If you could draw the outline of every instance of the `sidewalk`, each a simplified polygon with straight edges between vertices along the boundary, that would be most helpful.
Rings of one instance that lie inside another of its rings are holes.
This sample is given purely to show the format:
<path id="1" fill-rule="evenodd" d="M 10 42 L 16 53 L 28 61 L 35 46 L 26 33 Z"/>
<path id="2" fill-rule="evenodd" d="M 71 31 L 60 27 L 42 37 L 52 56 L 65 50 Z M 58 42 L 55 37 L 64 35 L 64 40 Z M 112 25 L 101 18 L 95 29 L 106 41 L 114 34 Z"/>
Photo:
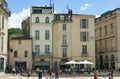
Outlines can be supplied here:
<path id="1" fill-rule="evenodd" d="M 13 76 L 12 74 L 8 74 L 2 73 L 0 71 L 0 79 L 38 79 L 36 75 L 36 77 L 24 77 L 19 75 L 15 75 Z M 58 78 L 61 79 L 93 79 L 93 77 L 89 77 L 83 76 L 79 77 L 81 76 L 73 76 L 69 77 L 65 76 L 63 77 Z M 108 77 L 99 77 L 99 79 L 108 79 Z M 120 79 L 120 77 L 114 77 L 114 79 Z M 43 75 L 42 79 L 46 79 Z"/>

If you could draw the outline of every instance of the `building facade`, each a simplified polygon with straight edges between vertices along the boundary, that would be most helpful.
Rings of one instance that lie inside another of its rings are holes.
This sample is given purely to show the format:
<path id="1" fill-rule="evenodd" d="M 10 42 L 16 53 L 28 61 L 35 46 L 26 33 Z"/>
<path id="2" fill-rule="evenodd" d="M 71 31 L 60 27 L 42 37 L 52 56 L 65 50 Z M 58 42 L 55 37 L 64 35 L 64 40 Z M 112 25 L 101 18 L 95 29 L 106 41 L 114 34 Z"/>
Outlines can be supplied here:
<path id="1" fill-rule="evenodd" d="M 22 67 L 25 71 L 27 69 L 31 70 L 32 68 L 33 61 L 32 58 L 32 39 L 28 37 L 24 36 L 18 36 L 14 37 L 11 37 L 9 44 L 9 66 L 15 67 L 14 66 L 18 67 Z"/>
<path id="2" fill-rule="evenodd" d="M 96 64 L 97 68 L 102 68 L 100 69 L 104 68 L 108 69 L 111 65 L 112 66 L 117 69 L 120 67 L 120 52 L 119 54 L 120 50 L 120 29 L 119 31 L 120 27 L 119 28 L 120 24 L 120 8 L 117 8 L 117 9 L 110 11 L 108 11 L 103 14 L 99 17 L 95 19 L 95 34 L 96 40 L 95 38 L 96 43 L 95 41 L 96 49 L 96 62 L 97 62 Z"/>
<path id="3" fill-rule="evenodd" d="M 72 14 L 72 10 L 68 10 L 68 13 L 66 14 L 56 14 L 54 15 L 53 28 L 53 67 L 57 67 L 61 69 L 68 68 L 69 68 L 68 65 L 65 65 L 65 61 L 66 62 L 73 60 L 79 62 L 83 60 L 87 60 L 93 63 L 94 63 L 93 65 L 87 65 L 87 67 L 94 68 L 95 68 L 95 39 L 94 28 L 94 20 L 95 16 L 91 15 L 84 15 L 76 14 Z M 84 65 L 76 65 L 77 68 L 86 68 L 86 66 Z"/>
<path id="4" fill-rule="evenodd" d="M 94 26 L 94 20 L 95 16 L 91 15 L 87 15 L 83 14 L 85 15 L 79 14 L 73 14 L 72 19 L 73 23 L 72 21 L 72 46 L 71 44 L 72 48 L 72 60 L 78 61 L 79 62 L 83 60 L 86 60 L 91 62 L 94 63 L 94 64 L 90 65 L 79 65 L 79 68 L 90 68 L 88 67 L 93 68 L 95 68 L 95 37 L 94 30 L 95 29 Z"/>
<path id="5" fill-rule="evenodd" d="M 52 62 L 54 69 L 57 68 L 61 69 L 66 68 L 66 67 L 65 63 L 70 60 L 71 60 L 72 54 L 71 56 L 72 50 L 72 14 L 69 10 L 69 12 L 65 14 L 54 14 L 53 29 L 53 51 L 52 60 L 53 58 Z"/>
<path id="6" fill-rule="evenodd" d="M 38 67 L 50 68 L 48 67 L 51 66 L 51 57 L 53 52 L 52 51 L 52 23 L 54 14 L 52 13 L 54 12 L 53 7 L 45 7 L 47 6 L 41 7 L 37 7 L 38 6 L 34 7 L 31 7 L 30 14 L 30 36 L 33 40 L 33 46 L 32 44 L 33 53 L 34 57 L 33 55 L 34 64 L 33 62 L 35 68 Z"/>
<path id="7" fill-rule="evenodd" d="M 8 7 L 8 5 L 6 1 L 4 0 L 0 0 L 0 72 L 3 71 L 5 71 L 6 66 L 7 62 L 7 54 L 8 56 L 7 46 L 8 42 L 7 44 L 8 39 L 7 41 L 8 35 L 7 32 L 8 34 L 7 30 L 8 26 L 7 28 L 8 24 L 8 17 L 10 16 L 10 12 L 7 7 Z"/>

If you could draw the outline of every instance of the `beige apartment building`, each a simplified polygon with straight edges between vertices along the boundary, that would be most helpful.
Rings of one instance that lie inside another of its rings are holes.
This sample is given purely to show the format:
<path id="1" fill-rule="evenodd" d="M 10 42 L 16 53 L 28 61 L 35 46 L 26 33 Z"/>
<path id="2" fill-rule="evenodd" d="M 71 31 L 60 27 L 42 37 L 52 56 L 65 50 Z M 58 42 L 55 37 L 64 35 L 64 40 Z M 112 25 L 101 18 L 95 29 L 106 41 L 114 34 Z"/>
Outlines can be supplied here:
<path id="1" fill-rule="evenodd" d="M 68 10 L 68 13 L 64 14 L 56 14 L 54 15 L 53 30 L 53 67 L 57 67 L 56 66 L 61 69 L 68 68 L 68 65 L 65 65 L 65 62 L 73 60 L 79 62 L 83 60 L 87 60 L 93 63 L 94 63 L 93 65 L 87 65 L 87 67 L 89 66 L 91 68 L 95 68 L 95 39 L 94 28 L 94 20 L 95 16 L 91 15 L 84 15 L 76 14 L 72 14 L 72 10 Z M 84 65 L 76 65 L 80 68 L 86 68 L 86 66 Z"/>
<path id="2" fill-rule="evenodd" d="M 26 36 L 20 36 L 18 35 L 14 37 L 11 37 L 9 44 L 9 66 L 15 67 L 13 66 L 20 67 L 21 67 L 25 70 L 26 69 L 30 69 L 31 71 L 33 62 L 32 57 L 32 39 Z"/>
<path id="3" fill-rule="evenodd" d="M 99 17 L 95 19 L 95 34 L 96 40 L 95 38 L 96 52 L 96 64 L 97 68 L 102 68 L 100 69 L 104 68 L 108 69 L 111 65 L 112 66 L 117 69 L 120 67 L 120 26 L 119 28 L 120 24 L 120 8 L 117 8 L 117 9 L 110 11 L 108 11 L 103 14 Z"/>
<path id="4" fill-rule="evenodd" d="M 72 56 L 71 52 L 72 54 L 72 14 L 69 10 L 69 13 L 63 14 L 54 14 L 53 29 L 53 53 L 52 58 L 53 56 L 52 60 L 53 59 L 52 61 L 54 69 L 55 68 L 61 68 L 59 69 L 64 68 L 67 66 L 65 66 L 65 62 L 69 61 L 70 59 L 71 61 Z"/>
<path id="5" fill-rule="evenodd" d="M 8 9 L 8 5 L 6 1 L 4 0 L 0 0 L 0 72 L 3 71 L 5 71 L 6 66 L 7 62 L 8 51 L 7 50 L 7 44 L 8 44 L 7 39 L 8 37 L 7 30 L 8 26 L 7 28 L 8 24 L 8 18 L 10 15 L 10 11 Z"/>
<path id="6" fill-rule="evenodd" d="M 93 63 L 92 65 L 79 65 L 80 68 L 86 68 L 86 66 L 91 68 L 95 68 L 95 41 L 94 26 L 94 20 L 95 16 L 91 15 L 87 15 L 83 14 L 84 15 L 80 14 L 73 14 L 72 19 L 72 45 L 71 43 L 72 49 L 72 60 L 78 61 L 79 62 L 83 60 L 85 60 L 89 61 Z"/>

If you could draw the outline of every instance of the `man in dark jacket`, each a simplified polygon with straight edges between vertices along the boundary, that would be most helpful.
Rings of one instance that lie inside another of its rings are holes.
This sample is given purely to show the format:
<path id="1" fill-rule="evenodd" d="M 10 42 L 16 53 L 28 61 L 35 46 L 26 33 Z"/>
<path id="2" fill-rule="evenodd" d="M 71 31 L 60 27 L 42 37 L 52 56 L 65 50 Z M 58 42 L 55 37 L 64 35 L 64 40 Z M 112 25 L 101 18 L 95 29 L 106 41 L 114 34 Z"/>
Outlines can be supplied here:
<path id="1" fill-rule="evenodd" d="M 42 79 L 42 70 L 41 70 L 39 71 L 38 72 L 38 79 Z"/>

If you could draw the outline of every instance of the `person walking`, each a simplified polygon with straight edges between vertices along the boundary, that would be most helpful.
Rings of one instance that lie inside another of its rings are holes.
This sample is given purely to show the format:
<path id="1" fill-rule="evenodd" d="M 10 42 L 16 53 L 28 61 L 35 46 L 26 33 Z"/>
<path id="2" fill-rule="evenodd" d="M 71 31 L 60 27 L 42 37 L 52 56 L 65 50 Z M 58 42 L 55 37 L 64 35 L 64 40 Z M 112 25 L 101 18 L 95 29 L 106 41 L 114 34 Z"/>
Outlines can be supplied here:
<path id="1" fill-rule="evenodd" d="M 113 79 L 111 73 L 109 73 L 108 78 L 109 79 Z"/>
<path id="2" fill-rule="evenodd" d="M 16 68 L 14 66 L 12 69 L 13 76 L 15 74 L 16 70 Z"/>
<path id="3" fill-rule="evenodd" d="M 38 79 L 42 79 L 42 70 L 41 70 L 39 71 L 38 72 Z"/>
<path id="4" fill-rule="evenodd" d="M 27 72 L 28 76 L 29 78 L 31 73 L 30 71 L 29 68 Z"/>
<path id="5" fill-rule="evenodd" d="M 55 79 L 59 79 L 59 74 L 57 70 L 55 72 Z"/>
<path id="6" fill-rule="evenodd" d="M 95 72 L 94 77 L 94 79 L 98 79 L 98 75 L 96 70 Z"/>

